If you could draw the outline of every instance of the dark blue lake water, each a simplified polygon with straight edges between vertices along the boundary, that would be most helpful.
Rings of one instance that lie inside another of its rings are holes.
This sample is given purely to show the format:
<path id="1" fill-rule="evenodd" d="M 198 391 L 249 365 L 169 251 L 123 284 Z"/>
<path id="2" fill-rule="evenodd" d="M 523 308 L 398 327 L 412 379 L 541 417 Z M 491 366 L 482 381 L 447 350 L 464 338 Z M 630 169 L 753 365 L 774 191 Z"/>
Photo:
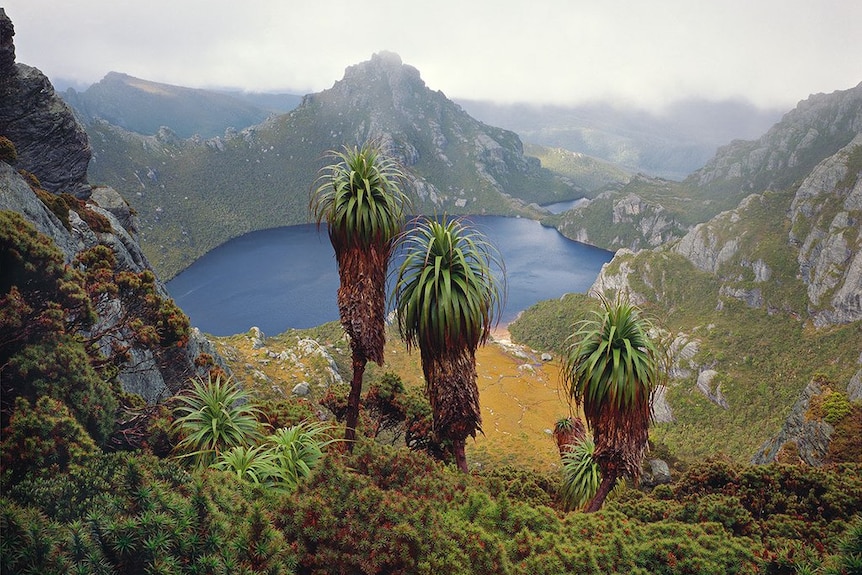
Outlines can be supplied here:
<path id="1" fill-rule="evenodd" d="M 307 328 L 338 319 L 336 297 L 339 281 L 334 254 L 326 231 L 309 224 L 253 232 L 225 243 L 202 257 L 167 284 L 168 292 L 189 316 L 193 325 L 212 335 L 229 335 L 244 332 L 256 325 L 267 334 L 278 334 L 290 328 Z M 504 325 L 514 319 L 519 312 L 542 300 L 557 298 L 568 292 L 585 292 L 593 283 L 602 265 L 610 260 L 614 253 L 568 240 L 555 230 L 528 219 L 480 216 L 469 218 L 497 247 L 504 259 L 508 286 L 508 297 L 502 320 Z"/>

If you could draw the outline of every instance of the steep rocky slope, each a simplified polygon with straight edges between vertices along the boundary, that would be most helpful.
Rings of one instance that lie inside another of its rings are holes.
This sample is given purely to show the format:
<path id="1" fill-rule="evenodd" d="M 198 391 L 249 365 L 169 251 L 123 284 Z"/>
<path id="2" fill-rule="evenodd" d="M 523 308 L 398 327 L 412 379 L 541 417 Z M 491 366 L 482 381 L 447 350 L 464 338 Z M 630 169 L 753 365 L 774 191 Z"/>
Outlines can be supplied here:
<path id="1" fill-rule="evenodd" d="M 0 100 L 0 135 L 9 138 L 19 152 L 15 168 L 0 160 L 0 209 L 19 213 L 41 233 L 51 238 L 61 251 L 67 264 L 72 264 L 78 254 L 96 246 L 107 246 L 116 260 L 115 273 L 128 272 L 138 274 L 152 269 L 137 240 L 134 215 L 126 203 L 112 188 L 89 186 L 85 176 L 90 150 L 86 135 L 65 104 L 55 94 L 48 79 L 36 69 L 14 62 L 14 45 L 4 43 L 1 69 L 3 96 Z M 181 349 L 170 350 L 134 345 L 118 376 L 124 388 L 151 401 L 174 392 L 184 385 L 188 377 L 198 372 L 195 360 L 202 353 L 213 353 L 212 345 L 194 329 L 188 343 Z M 33 181 L 24 180 L 18 169 L 33 174 L 48 192 L 69 193 L 88 200 L 85 210 L 96 214 L 94 221 L 108 221 L 108 228 L 86 222 L 75 210 L 68 210 L 68 228 L 32 189 Z M 128 294 L 118 293 L 102 301 L 98 309 L 102 312 L 94 328 L 107 332 L 121 325 L 130 304 Z M 12 24 L 0 7 L 0 24 L 3 39 L 11 39 Z M 124 328 L 114 343 L 131 343 L 129 332 Z M 165 298 L 169 297 L 162 283 L 156 280 L 156 295 Z"/>
<path id="2" fill-rule="evenodd" d="M 680 183 L 641 176 L 622 186 L 614 186 L 602 195 L 601 200 L 577 208 L 555 220 L 549 220 L 567 237 L 584 240 L 607 249 L 655 247 L 659 242 L 681 237 L 696 224 L 702 223 L 722 212 L 734 209 L 742 199 L 751 194 L 768 190 L 777 191 L 796 187 L 823 160 L 849 145 L 862 130 L 862 84 L 854 88 L 829 94 L 816 94 L 801 102 L 759 139 L 751 141 L 735 141 L 719 149 L 711 161 Z M 645 208 L 622 222 L 618 216 L 620 209 L 635 202 Z M 611 232 L 608 228 L 621 223 L 626 225 Z"/>
<path id="3" fill-rule="evenodd" d="M 760 462 L 773 459 L 786 441 L 793 441 L 805 461 L 820 462 L 826 455 L 832 427 L 805 419 L 805 408 L 790 408 L 811 380 L 857 397 L 862 357 L 862 291 L 860 223 L 862 219 L 862 134 L 815 165 L 794 189 L 750 194 L 736 207 L 692 228 L 684 237 L 652 250 L 634 252 L 622 249 L 604 269 L 592 289 L 606 293 L 628 292 L 634 300 L 662 317 L 677 343 L 676 350 L 693 343 L 695 354 L 678 359 L 668 398 L 677 422 L 658 427 L 658 436 L 681 449 L 698 449 L 697 444 L 681 436 L 686 426 L 701 425 L 716 435 L 725 434 L 725 446 L 746 450 Z M 785 423 L 782 418 L 790 411 L 792 417 Z M 701 448 L 713 442 L 703 438 Z"/>

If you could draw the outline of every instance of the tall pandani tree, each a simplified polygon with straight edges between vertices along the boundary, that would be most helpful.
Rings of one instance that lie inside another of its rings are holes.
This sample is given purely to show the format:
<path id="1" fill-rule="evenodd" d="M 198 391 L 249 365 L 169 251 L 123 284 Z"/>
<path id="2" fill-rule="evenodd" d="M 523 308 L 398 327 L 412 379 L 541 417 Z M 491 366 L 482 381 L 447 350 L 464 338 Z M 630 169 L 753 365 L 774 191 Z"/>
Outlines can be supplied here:
<path id="1" fill-rule="evenodd" d="M 345 440 L 351 451 L 355 439 L 364 371 L 369 359 L 382 366 L 384 359 L 386 301 L 386 281 L 389 263 L 395 242 L 403 230 L 408 197 L 402 192 L 403 174 L 394 160 L 385 156 L 377 143 L 370 142 L 358 147 L 346 147 L 341 151 L 329 151 L 328 156 L 333 162 L 321 169 L 309 206 L 319 226 L 325 221 L 328 226 L 328 234 L 336 256 L 340 280 L 337 299 L 341 323 L 350 339 L 353 374 L 347 407 Z"/>
<path id="2" fill-rule="evenodd" d="M 440 220 L 422 219 L 403 238 L 405 258 L 398 271 L 394 294 L 399 331 L 409 350 L 419 347 L 425 380 L 425 389 L 432 409 L 434 430 L 439 440 L 450 440 L 458 469 L 467 473 L 465 439 L 482 430 L 475 356 L 478 346 L 485 343 L 490 335 L 492 326 L 499 319 L 505 299 L 505 270 L 499 253 L 485 237 L 461 219 Z"/>
<path id="3" fill-rule="evenodd" d="M 613 301 L 600 296 L 602 309 L 595 312 L 593 317 L 577 324 L 564 357 L 561 378 L 570 396 L 583 410 L 595 442 L 594 458 L 601 471 L 601 482 L 595 496 L 586 507 L 587 513 L 599 510 L 618 479 L 624 476 L 638 478 L 648 439 L 648 430 L 651 419 L 651 401 L 653 390 L 663 381 L 667 357 L 662 346 L 650 337 L 653 325 L 636 306 L 619 296 Z"/>

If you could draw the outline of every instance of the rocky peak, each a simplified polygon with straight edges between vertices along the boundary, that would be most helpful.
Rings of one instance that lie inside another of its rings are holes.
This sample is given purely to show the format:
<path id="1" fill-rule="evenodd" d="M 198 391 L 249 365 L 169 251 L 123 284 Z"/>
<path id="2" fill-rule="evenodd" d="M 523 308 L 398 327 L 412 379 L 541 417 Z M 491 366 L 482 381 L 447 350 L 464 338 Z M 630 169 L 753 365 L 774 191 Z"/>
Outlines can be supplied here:
<path id="1" fill-rule="evenodd" d="M 828 94 L 816 94 L 801 102 L 757 141 L 735 141 L 719 149 L 714 158 L 702 168 L 689 177 L 688 182 L 723 193 L 748 193 L 772 189 L 777 190 L 786 188 L 807 175 L 822 159 L 835 153 L 850 142 L 862 129 L 862 83 L 853 88 Z"/>
<path id="2" fill-rule="evenodd" d="M 0 135 L 5 136 L 15 144 L 18 155 L 17 166 L 35 175 L 46 190 L 56 193 L 70 193 L 80 198 L 88 197 L 90 188 L 87 182 L 87 168 L 92 154 L 86 133 L 75 119 L 68 106 L 56 94 L 49 80 L 37 69 L 21 64 L 16 64 L 13 40 L 14 27 L 4 11 L 0 9 L 0 90 Z"/>
<path id="3" fill-rule="evenodd" d="M 290 116 L 318 124 L 332 138 L 337 138 L 334 147 L 372 140 L 381 142 L 386 152 L 408 168 L 420 210 L 471 213 L 470 204 L 484 200 L 484 208 L 497 203 L 492 209 L 497 213 L 517 210 L 510 198 L 530 190 L 547 190 L 550 195 L 566 187 L 566 195 L 573 192 L 542 169 L 539 162 L 525 157 L 520 139 L 512 132 L 488 126 L 474 119 L 442 93 L 428 89 L 416 68 L 403 63 L 398 55 L 390 52 L 379 52 L 367 61 L 348 67 L 343 77 L 327 90 L 305 97 L 301 106 Z"/>

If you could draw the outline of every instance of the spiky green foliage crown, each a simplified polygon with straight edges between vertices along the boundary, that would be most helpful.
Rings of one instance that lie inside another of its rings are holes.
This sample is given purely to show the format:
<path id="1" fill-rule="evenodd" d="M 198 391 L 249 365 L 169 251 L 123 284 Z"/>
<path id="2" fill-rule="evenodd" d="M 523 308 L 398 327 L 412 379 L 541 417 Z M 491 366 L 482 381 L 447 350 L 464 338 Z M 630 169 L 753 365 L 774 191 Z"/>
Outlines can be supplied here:
<path id="1" fill-rule="evenodd" d="M 473 351 L 490 336 L 491 325 L 499 318 L 505 299 L 505 281 L 503 272 L 499 277 L 494 274 L 495 269 L 504 270 L 502 259 L 494 246 L 479 232 L 470 228 L 461 218 L 442 222 L 426 218 L 403 238 L 406 257 L 398 272 L 395 297 L 398 310 L 399 329 L 409 348 L 424 341 L 428 345 L 440 350 L 465 348 Z"/>
<path id="2" fill-rule="evenodd" d="M 564 363 L 563 376 L 570 386 L 570 394 L 579 404 L 583 404 L 589 420 L 590 413 L 607 408 L 617 411 L 626 411 L 650 395 L 653 386 L 662 379 L 662 364 L 660 351 L 648 334 L 653 325 L 639 313 L 639 309 L 630 302 L 619 298 L 614 302 L 601 297 L 603 310 L 593 312 L 594 317 L 580 322 L 570 338 L 569 354 Z"/>
<path id="3" fill-rule="evenodd" d="M 394 239 L 401 231 L 408 198 L 400 189 L 404 176 L 394 160 L 384 155 L 376 143 L 368 142 L 359 147 L 346 147 L 340 152 L 329 152 L 333 162 L 321 170 L 310 204 L 311 210 L 319 225 L 324 221 L 328 222 L 330 238 L 337 253 L 344 246 L 388 242 Z"/>

